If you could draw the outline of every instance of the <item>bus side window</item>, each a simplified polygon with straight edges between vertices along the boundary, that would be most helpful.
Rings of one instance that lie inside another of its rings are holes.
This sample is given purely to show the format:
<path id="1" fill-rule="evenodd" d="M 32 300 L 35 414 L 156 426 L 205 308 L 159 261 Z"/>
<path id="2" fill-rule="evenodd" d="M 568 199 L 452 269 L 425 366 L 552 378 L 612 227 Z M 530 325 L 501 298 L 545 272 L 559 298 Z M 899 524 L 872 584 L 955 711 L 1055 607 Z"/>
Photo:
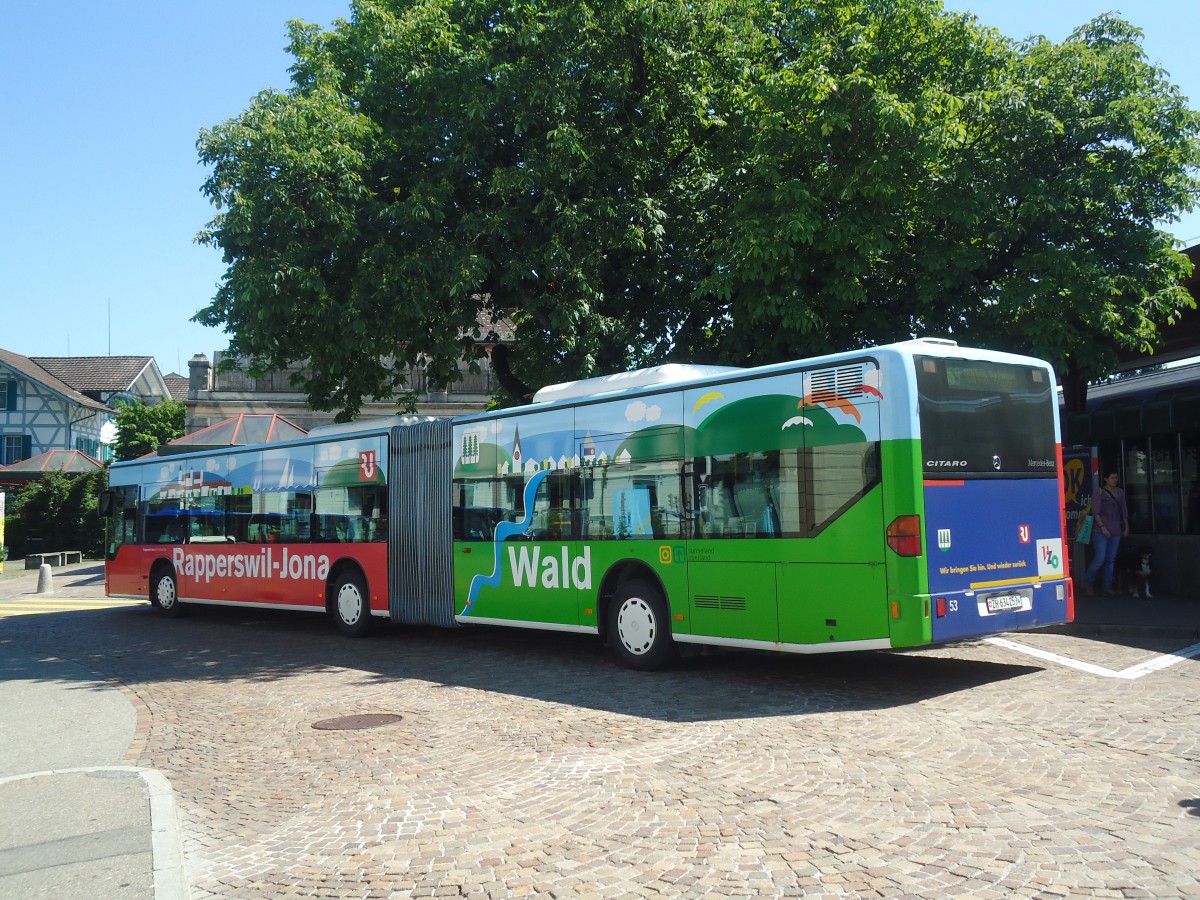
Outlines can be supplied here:
<path id="1" fill-rule="evenodd" d="M 613 519 L 615 536 L 619 539 L 649 536 L 653 536 L 654 532 L 652 514 L 653 501 L 651 491 L 648 485 L 635 483 L 628 487 L 619 488 L 613 491 Z"/>
<path id="2" fill-rule="evenodd" d="M 568 473 L 561 471 L 554 471 L 547 476 L 539 487 L 534 499 L 534 513 L 528 536 L 531 540 L 575 540 L 574 527 L 578 517 L 572 514 L 571 483 Z"/>
<path id="3" fill-rule="evenodd" d="M 371 542 L 386 542 L 388 538 L 388 518 L 387 491 L 386 487 L 379 487 L 375 495 L 374 502 L 366 513 L 371 517 Z"/>
<path id="4" fill-rule="evenodd" d="M 182 543 L 186 537 L 187 519 L 183 510 L 179 509 L 177 504 L 169 505 L 151 502 L 145 516 L 145 543 L 171 544 Z"/>
<path id="5" fill-rule="evenodd" d="M 106 514 L 109 521 L 109 554 L 115 554 L 117 546 L 136 542 L 137 510 L 137 500 L 138 488 L 134 486 L 118 486 L 106 491 L 108 507 Z"/>
<path id="6" fill-rule="evenodd" d="M 700 506 L 699 513 L 705 537 L 717 538 L 768 538 L 805 536 L 801 526 L 806 516 L 802 479 L 803 465 L 795 451 L 784 451 L 793 456 L 784 460 L 777 451 L 710 457 L 711 466 L 698 459 L 694 466 L 699 473 L 711 470 L 703 490 L 698 492 Z"/>
<path id="7" fill-rule="evenodd" d="M 743 533 L 747 536 L 776 537 L 780 535 L 779 517 L 769 484 L 765 482 L 756 482 L 738 486 L 735 493 L 737 506 L 743 519 Z"/>
<path id="8" fill-rule="evenodd" d="M 806 450 L 809 479 L 809 516 L 814 530 L 822 529 L 831 523 L 856 500 L 878 483 L 879 475 L 877 443 L 854 443 L 819 446 Z"/>

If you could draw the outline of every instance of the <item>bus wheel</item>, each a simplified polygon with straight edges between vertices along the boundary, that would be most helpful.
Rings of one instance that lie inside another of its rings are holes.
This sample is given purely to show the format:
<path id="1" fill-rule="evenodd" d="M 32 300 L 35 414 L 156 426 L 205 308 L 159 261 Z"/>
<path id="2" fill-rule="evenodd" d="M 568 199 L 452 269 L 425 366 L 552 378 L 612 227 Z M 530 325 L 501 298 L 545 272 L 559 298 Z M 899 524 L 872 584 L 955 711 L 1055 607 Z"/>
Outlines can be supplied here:
<path id="1" fill-rule="evenodd" d="M 150 593 L 150 601 L 164 616 L 175 617 L 183 614 L 183 607 L 179 600 L 177 582 L 174 570 L 168 566 L 156 570 L 152 578 Z"/>
<path id="2" fill-rule="evenodd" d="M 631 668 L 644 671 L 651 671 L 667 667 L 677 659 L 677 649 L 670 632 L 668 606 L 660 591 L 645 581 L 635 580 L 622 585 L 608 609 L 608 639 L 622 663 Z"/>
<path id="3" fill-rule="evenodd" d="M 369 598 L 364 580 L 360 574 L 354 571 L 345 571 L 339 575 L 334 586 L 330 606 L 330 610 L 339 629 L 347 635 L 354 637 L 365 636 L 371 629 L 372 621 L 369 605 Z"/>

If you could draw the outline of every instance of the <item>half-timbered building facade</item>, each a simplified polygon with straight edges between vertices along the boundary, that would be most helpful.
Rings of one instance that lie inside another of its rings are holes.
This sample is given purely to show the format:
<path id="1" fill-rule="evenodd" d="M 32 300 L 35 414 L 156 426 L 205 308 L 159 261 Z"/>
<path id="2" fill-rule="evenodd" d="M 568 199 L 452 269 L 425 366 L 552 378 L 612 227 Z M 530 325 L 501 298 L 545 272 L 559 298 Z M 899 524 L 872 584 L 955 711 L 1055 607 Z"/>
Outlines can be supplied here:
<path id="1" fill-rule="evenodd" d="M 171 398 L 168 387 L 152 357 L 29 357 L 0 348 L 0 465 L 9 465 L 55 450 L 78 451 L 103 459 L 106 428 L 114 415 L 114 405 L 122 399 L 152 404 Z"/>

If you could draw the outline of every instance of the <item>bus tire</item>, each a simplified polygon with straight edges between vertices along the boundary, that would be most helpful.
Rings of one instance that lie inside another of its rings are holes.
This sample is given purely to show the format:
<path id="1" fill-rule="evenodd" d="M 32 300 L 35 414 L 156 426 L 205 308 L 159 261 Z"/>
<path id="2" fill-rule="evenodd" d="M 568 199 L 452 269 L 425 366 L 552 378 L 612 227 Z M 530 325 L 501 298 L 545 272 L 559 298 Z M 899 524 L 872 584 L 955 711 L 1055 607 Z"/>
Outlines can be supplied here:
<path id="1" fill-rule="evenodd" d="M 183 608 L 178 595 L 178 583 L 174 569 L 167 564 L 155 570 L 152 576 L 150 590 L 150 601 L 159 611 L 163 615 L 169 617 L 177 617 L 183 614 Z"/>
<path id="2" fill-rule="evenodd" d="M 645 580 L 633 580 L 621 585 L 608 608 L 608 640 L 622 663 L 630 668 L 642 671 L 653 671 L 668 667 L 678 659 L 678 651 L 671 634 L 668 604 L 659 589 Z"/>
<path id="3" fill-rule="evenodd" d="M 334 583 L 329 605 L 329 609 L 339 630 L 350 637 L 362 637 L 369 633 L 372 627 L 369 596 L 364 578 L 356 571 L 350 569 L 340 573 Z"/>

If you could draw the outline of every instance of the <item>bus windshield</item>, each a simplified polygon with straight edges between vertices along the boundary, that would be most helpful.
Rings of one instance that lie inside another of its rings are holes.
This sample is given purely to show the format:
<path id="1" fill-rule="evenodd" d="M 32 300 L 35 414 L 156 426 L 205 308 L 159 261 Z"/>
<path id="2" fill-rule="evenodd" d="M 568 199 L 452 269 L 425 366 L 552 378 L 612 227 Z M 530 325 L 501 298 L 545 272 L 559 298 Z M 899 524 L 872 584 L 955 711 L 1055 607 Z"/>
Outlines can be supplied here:
<path id="1" fill-rule="evenodd" d="M 920 430 L 925 476 L 1014 477 L 1054 477 L 1057 473 L 1054 415 L 1055 398 L 1049 371 L 1035 366 L 978 360 L 917 356 L 915 360 L 919 402 Z"/>

